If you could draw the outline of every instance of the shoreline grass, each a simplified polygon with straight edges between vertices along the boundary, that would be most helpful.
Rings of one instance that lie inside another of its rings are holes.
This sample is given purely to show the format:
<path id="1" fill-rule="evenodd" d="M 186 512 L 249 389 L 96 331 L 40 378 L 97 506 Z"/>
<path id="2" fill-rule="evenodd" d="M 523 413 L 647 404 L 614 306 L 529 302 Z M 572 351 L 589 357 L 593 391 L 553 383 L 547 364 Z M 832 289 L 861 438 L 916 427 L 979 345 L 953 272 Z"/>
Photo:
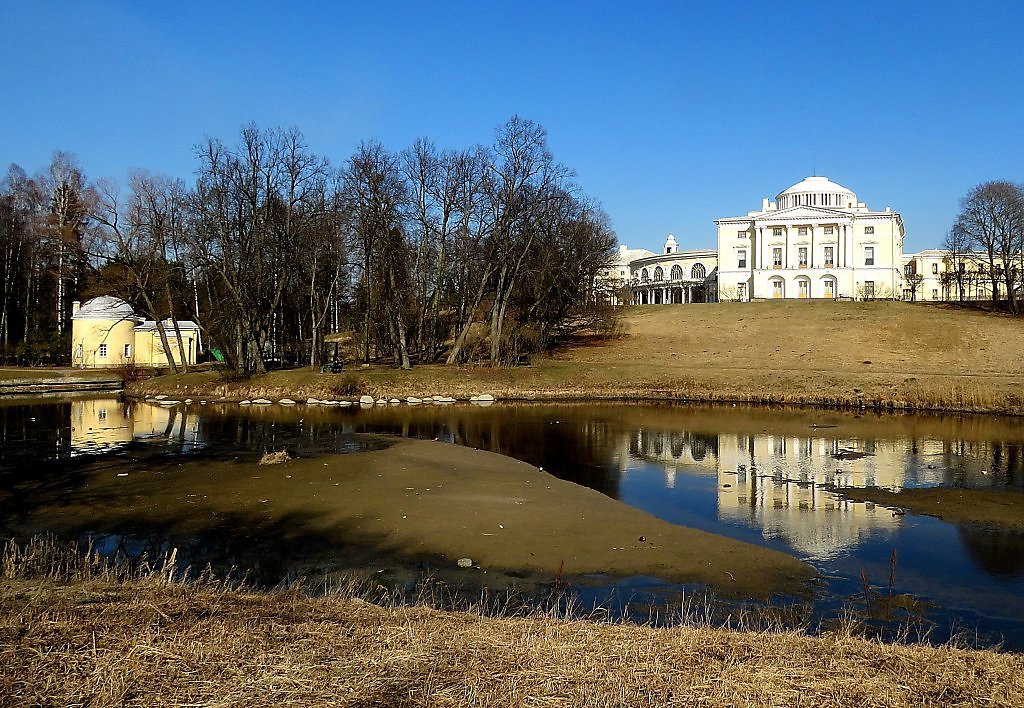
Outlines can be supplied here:
<path id="1" fill-rule="evenodd" d="M 568 619 L 552 612 L 501 618 L 478 612 L 444 612 L 424 606 L 373 604 L 353 595 L 348 588 L 327 597 L 309 597 L 293 588 L 260 594 L 209 578 L 182 583 L 169 562 L 145 568 L 106 568 L 65 548 L 46 544 L 14 554 L 10 545 L 5 549 L 0 594 L 0 691 L 7 705 L 236 705 L 527 706 L 742 705 L 793 706 L 1020 705 L 1024 697 L 1024 655 L 943 645 L 888 644 L 855 636 L 842 627 L 816 637 L 797 631 L 743 631 L 696 623 L 667 629 Z"/>

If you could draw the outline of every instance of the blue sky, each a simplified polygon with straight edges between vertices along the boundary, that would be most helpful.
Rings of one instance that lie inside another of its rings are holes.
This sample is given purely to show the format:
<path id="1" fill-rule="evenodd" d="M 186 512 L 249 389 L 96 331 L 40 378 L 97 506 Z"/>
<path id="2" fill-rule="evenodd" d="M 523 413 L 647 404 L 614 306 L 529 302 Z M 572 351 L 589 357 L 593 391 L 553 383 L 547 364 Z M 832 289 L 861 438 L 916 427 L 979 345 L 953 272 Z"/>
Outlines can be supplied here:
<path id="1" fill-rule="evenodd" d="M 396 151 L 425 135 L 444 148 L 491 142 L 495 127 L 515 113 L 546 126 L 555 158 L 575 169 L 582 189 L 604 204 L 622 243 L 657 250 L 672 231 L 684 249 L 715 246 L 715 217 L 742 214 L 814 171 L 849 187 L 872 208 L 900 210 L 907 226 L 906 251 L 939 246 L 957 211 L 959 198 L 972 186 L 987 179 L 1024 179 L 1024 2 L 963 3 L 557 2 L 56 2 L 0 2 L 0 163 L 16 162 L 31 173 L 44 167 L 55 149 L 75 152 L 88 176 L 124 178 L 131 167 L 192 179 L 194 145 L 209 135 L 233 143 L 242 124 L 299 127 L 312 148 L 340 165 L 361 141 L 375 138 Z"/>

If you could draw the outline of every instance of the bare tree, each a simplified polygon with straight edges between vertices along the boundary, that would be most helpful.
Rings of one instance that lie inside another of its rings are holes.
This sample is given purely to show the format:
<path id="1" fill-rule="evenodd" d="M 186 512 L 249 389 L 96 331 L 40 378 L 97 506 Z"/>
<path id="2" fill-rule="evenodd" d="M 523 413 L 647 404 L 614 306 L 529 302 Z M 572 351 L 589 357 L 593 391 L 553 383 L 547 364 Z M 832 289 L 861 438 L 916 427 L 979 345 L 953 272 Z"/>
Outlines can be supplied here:
<path id="1" fill-rule="evenodd" d="M 147 317 L 153 319 L 169 366 L 172 371 L 188 370 L 188 360 L 177 316 L 181 312 L 182 292 L 186 288 L 187 276 L 178 251 L 184 235 L 186 196 L 184 186 L 180 180 L 151 175 L 143 171 L 135 171 L 129 176 L 130 193 L 123 204 L 117 185 L 109 180 L 100 184 L 93 218 L 102 226 L 103 244 L 95 253 L 109 266 L 103 271 L 106 289 L 139 307 Z M 177 359 L 171 346 L 167 331 L 168 322 L 173 330 L 177 351 Z"/>
<path id="2" fill-rule="evenodd" d="M 411 365 L 406 338 L 405 314 L 409 295 L 408 256 L 406 249 L 404 222 L 407 196 L 406 185 L 402 178 L 397 157 L 387 151 L 378 143 L 363 143 L 349 160 L 344 173 L 346 211 L 348 227 L 361 261 L 361 291 L 363 295 L 363 362 L 369 363 L 372 334 L 375 328 L 395 353 L 396 361 L 406 369 Z"/>
<path id="3" fill-rule="evenodd" d="M 970 245 L 970 240 L 965 232 L 956 225 L 948 231 L 942 247 L 947 251 L 946 262 L 946 270 L 943 275 L 946 297 L 949 297 L 949 290 L 955 283 L 958 299 L 962 303 L 965 299 L 968 285 L 969 275 L 968 267 L 972 260 Z"/>
<path id="4" fill-rule="evenodd" d="M 1000 283 L 1005 286 L 1010 310 L 1014 313 L 1019 312 L 1016 299 L 1017 275 L 1017 261 L 1021 247 L 1024 224 L 1024 196 L 1018 186 L 1006 181 L 992 181 L 980 184 L 972 189 L 961 201 L 961 210 L 954 227 L 961 237 L 980 250 L 986 258 L 986 272 L 991 283 L 993 307 L 998 307 Z"/>
<path id="5" fill-rule="evenodd" d="M 191 257 L 198 265 L 218 306 L 210 315 L 216 336 L 229 346 L 230 360 L 241 372 L 258 373 L 265 371 L 265 357 L 274 355 L 282 301 L 299 268 L 308 218 L 316 221 L 311 204 L 320 204 L 318 196 L 327 161 L 310 153 L 297 129 L 261 131 L 253 125 L 243 128 L 239 146 L 230 149 L 210 138 L 196 150 L 200 161 L 197 182 L 190 203 L 191 218 L 187 245 Z"/>

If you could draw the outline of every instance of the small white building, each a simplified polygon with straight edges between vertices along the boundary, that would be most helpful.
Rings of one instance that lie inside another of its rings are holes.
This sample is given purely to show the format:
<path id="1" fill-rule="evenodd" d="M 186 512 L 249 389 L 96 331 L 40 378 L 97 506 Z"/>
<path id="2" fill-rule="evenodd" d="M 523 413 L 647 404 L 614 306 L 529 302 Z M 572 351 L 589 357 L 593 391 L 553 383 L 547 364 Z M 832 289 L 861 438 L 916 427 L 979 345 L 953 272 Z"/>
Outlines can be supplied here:
<path id="1" fill-rule="evenodd" d="M 811 176 L 780 192 L 774 201 L 763 199 L 761 209 L 740 216 L 719 218 L 715 221 L 718 231 L 718 299 L 745 301 L 770 298 L 875 299 L 899 299 L 902 294 L 902 246 L 905 233 L 901 215 L 887 207 L 884 211 L 872 211 L 849 189 L 820 176 Z"/>

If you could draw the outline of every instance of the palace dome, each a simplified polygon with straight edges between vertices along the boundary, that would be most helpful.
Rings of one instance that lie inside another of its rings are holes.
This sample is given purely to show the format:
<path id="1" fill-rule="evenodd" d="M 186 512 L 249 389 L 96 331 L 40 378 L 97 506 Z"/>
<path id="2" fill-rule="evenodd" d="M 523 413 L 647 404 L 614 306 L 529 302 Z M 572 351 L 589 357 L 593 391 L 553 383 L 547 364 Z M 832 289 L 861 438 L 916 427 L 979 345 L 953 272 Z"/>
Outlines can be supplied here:
<path id="1" fill-rule="evenodd" d="M 87 301 L 72 314 L 74 319 L 139 319 L 130 305 L 119 298 L 107 295 L 103 295 Z"/>
<path id="2" fill-rule="evenodd" d="M 810 176 L 779 193 L 776 198 L 777 208 L 782 209 L 798 206 L 819 206 L 837 208 L 846 208 L 857 204 L 857 197 L 853 191 L 834 182 L 823 176 Z"/>

